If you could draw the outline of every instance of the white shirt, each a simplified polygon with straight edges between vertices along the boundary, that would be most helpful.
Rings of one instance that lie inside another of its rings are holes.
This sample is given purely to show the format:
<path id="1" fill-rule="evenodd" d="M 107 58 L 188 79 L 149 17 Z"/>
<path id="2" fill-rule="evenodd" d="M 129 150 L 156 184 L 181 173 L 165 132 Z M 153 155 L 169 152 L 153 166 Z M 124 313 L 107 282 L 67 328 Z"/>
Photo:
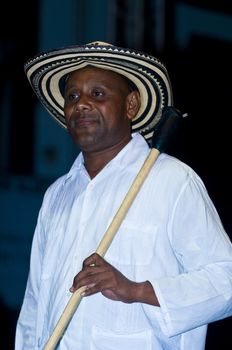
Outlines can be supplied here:
<path id="1" fill-rule="evenodd" d="M 61 350 L 160 350 L 204 350 L 207 323 L 232 315 L 232 245 L 222 226 L 218 215 L 201 180 L 192 169 L 175 158 L 161 153 L 129 211 L 105 256 L 106 260 L 112 264 L 130 279 L 138 282 L 149 280 L 152 284 L 159 301 L 160 307 L 139 303 L 128 304 L 108 299 L 100 293 L 82 299 L 57 348 Z M 95 251 L 106 230 L 149 152 L 147 144 L 139 134 L 135 134 L 130 142 L 96 177 L 91 180 L 83 165 L 83 159 L 80 153 L 68 174 L 58 179 L 46 192 L 39 215 L 32 246 L 30 271 L 24 300 L 17 325 L 15 350 L 42 350 L 71 296 L 69 291 L 75 275 L 81 270 L 83 260 Z"/>

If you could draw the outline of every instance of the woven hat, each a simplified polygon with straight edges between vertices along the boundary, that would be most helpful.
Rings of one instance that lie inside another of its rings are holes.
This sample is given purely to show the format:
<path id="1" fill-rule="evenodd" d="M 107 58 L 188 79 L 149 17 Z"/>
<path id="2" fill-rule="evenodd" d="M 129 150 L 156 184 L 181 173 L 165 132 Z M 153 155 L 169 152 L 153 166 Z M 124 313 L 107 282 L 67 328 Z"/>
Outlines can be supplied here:
<path id="1" fill-rule="evenodd" d="M 71 72 L 85 67 L 89 65 L 96 67 L 113 71 L 129 79 L 137 88 L 140 94 L 141 102 L 141 106 L 136 116 L 132 121 L 132 132 L 140 132 L 148 141 L 152 138 L 153 130 L 161 115 L 162 109 L 166 106 L 173 106 L 173 99 L 170 81 L 166 68 L 162 62 L 156 58 L 140 51 L 119 47 L 103 42 L 93 42 L 85 45 L 64 47 L 40 54 L 27 61 L 25 65 L 25 72 L 30 83 L 39 100 L 60 125 L 66 128 L 66 123 L 63 110 L 64 102 L 63 94 L 65 77 Z"/>

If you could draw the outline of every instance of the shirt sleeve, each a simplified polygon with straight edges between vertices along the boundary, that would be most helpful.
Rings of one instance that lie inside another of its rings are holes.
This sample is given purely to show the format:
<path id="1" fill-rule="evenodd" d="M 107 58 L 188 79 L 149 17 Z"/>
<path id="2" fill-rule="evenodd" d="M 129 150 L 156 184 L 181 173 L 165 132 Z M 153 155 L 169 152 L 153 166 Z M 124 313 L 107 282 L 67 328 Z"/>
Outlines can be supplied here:
<path id="1" fill-rule="evenodd" d="M 160 304 L 160 309 L 161 317 L 159 321 L 161 327 L 164 333 L 168 336 L 174 336 L 192 329 L 232 315 L 232 246 L 228 236 L 225 232 L 217 212 L 202 182 L 198 176 L 193 174 L 182 190 L 173 209 L 172 218 L 169 227 L 169 233 L 174 253 L 180 267 L 180 273 L 175 276 L 166 276 L 157 280 L 151 281 Z M 157 311 L 153 306 L 143 304 L 145 311 L 150 320 L 157 315 Z"/>
<path id="2" fill-rule="evenodd" d="M 34 235 L 31 249 L 30 268 L 23 302 L 20 313 L 17 323 L 16 327 L 15 350 L 26 350 L 37 349 L 36 339 L 37 325 L 37 307 L 39 292 L 39 288 L 42 262 L 43 258 L 43 244 L 44 239 L 42 223 L 41 217 L 42 215 L 42 210 L 40 210 Z"/>

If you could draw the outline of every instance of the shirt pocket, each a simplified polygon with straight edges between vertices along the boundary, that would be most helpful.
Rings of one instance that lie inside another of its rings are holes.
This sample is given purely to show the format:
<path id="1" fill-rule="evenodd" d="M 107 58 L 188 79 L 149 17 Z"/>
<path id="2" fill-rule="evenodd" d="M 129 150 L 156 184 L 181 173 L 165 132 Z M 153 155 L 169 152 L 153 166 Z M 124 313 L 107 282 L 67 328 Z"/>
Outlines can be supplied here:
<path id="1" fill-rule="evenodd" d="M 106 260 L 116 263 L 120 265 L 131 265 L 131 264 L 139 266 L 148 265 L 151 261 L 154 255 L 154 251 L 157 234 L 157 226 L 148 224 L 138 224 L 134 222 L 128 220 L 124 220 L 114 238 L 105 256 Z"/>
<path id="2" fill-rule="evenodd" d="M 152 336 L 150 330 L 146 330 L 138 332 L 128 333 L 122 333 L 124 334 L 103 330 L 95 325 L 92 329 L 90 349 L 93 350 L 107 350 L 111 349 L 129 350 L 127 349 L 139 350 L 143 349 L 150 350 L 152 349 Z"/>

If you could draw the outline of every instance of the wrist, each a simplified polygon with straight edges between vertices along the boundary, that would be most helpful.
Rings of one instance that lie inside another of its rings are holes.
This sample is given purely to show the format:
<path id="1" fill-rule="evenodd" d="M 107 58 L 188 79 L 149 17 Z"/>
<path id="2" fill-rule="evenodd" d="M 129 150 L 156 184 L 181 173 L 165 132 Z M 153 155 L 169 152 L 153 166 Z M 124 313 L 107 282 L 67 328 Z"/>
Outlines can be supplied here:
<path id="1" fill-rule="evenodd" d="M 156 306 L 160 306 L 160 305 L 154 290 L 153 287 L 149 281 L 143 281 L 145 282 L 136 283 L 135 281 L 135 302 L 139 302 L 148 304 Z"/>

